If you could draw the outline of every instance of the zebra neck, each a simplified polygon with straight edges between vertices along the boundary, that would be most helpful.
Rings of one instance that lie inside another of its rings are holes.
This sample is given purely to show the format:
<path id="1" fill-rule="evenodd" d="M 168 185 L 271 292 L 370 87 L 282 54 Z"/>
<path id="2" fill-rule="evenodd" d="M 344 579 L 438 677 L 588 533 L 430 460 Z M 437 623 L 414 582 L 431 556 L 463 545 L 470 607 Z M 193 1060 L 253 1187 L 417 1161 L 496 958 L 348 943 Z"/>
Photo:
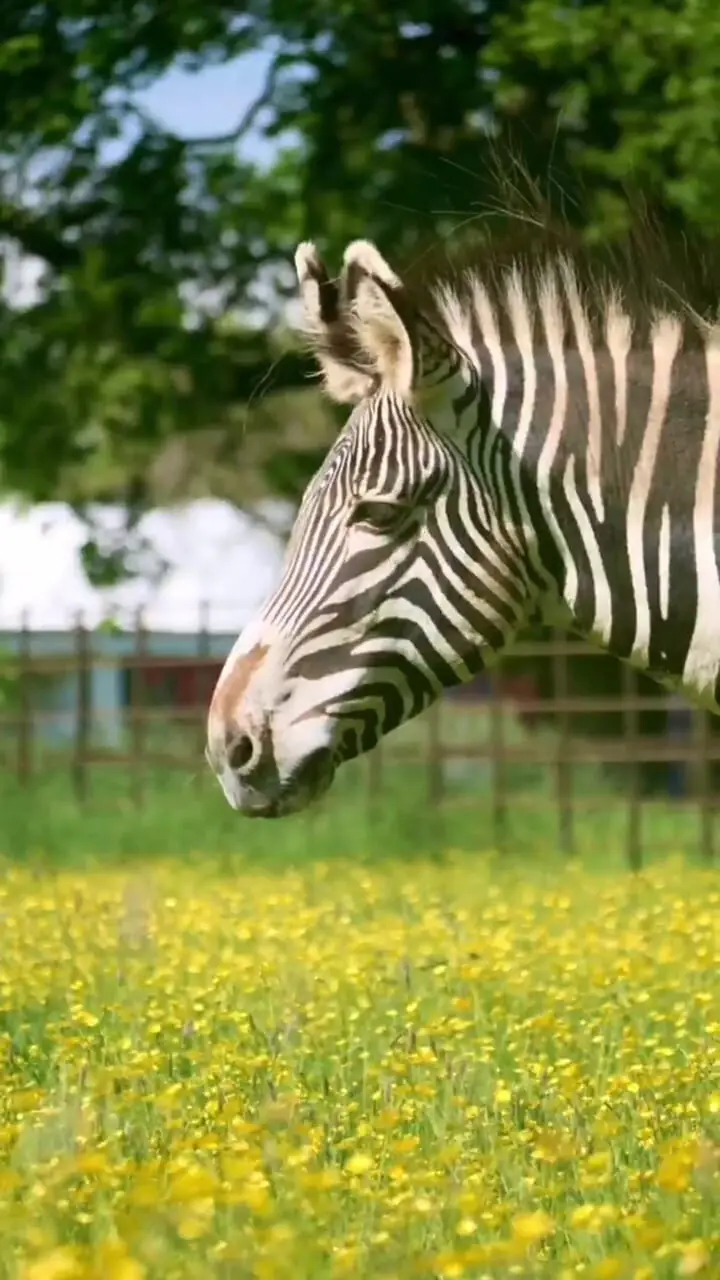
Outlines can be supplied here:
<path id="1" fill-rule="evenodd" d="M 536 352 L 531 375 L 521 354 L 508 359 L 503 400 L 499 405 L 496 386 L 485 390 L 494 397 L 493 425 L 510 443 L 533 520 L 548 532 L 554 549 L 558 589 L 576 630 L 703 705 L 717 710 L 720 704 L 720 526 L 716 489 L 720 463 L 720 347 L 709 344 L 706 350 L 680 352 L 678 322 L 658 323 L 651 351 L 628 352 L 621 363 L 611 349 L 592 352 L 590 373 L 587 353 L 564 351 L 562 370 L 551 352 Z"/>
<path id="2" fill-rule="evenodd" d="M 595 299 L 589 309 L 570 266 L 560 262 L 558 268 L 525 277 L 519 269 L 488 283 L 470 273 L 458 287 L 435 288 L 436 304 L 448 339 L 482 389 L 478 402 L 487 401 L 489 430 L 503 436 L 513 453 L 516 481 L 541 539 L 547 534 L 546 558 L 577 630 L 708 706 L 720 710 L 720 520 L 716 492 L 720 463 L 720 324 L 701 326 L 672 314 L 649 315 L 636 328 L 615 294 Z"/>

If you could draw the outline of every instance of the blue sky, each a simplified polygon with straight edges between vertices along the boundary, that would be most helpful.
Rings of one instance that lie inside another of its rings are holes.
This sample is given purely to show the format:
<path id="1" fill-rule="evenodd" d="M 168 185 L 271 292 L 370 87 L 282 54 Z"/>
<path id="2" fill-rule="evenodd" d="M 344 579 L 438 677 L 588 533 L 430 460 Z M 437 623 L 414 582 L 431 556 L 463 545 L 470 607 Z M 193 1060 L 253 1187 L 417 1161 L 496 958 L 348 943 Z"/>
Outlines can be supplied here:
<path id="1" fill-rule="evenodd" d="M 186 139 L 230 131 L 262 90 L 271 55 L 260 50 L 243 56 L 225 65 L 209 67 L 196 73 L 174 69 L 157 81 L 152 87 L 137 95 L 138 103 L 173 132 Z M 241 152 L 249 158 L 266 161 L 272 153 L 271 147 L 254 133 L 249 133 Z"/>

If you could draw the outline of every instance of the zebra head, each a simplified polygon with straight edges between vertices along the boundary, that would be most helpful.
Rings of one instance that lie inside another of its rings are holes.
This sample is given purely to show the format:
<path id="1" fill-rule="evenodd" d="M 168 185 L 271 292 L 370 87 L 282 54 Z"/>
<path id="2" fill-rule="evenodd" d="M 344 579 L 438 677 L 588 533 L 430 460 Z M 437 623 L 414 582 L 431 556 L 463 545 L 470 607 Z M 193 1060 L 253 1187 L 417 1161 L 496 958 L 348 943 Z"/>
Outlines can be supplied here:
<path id="1" fill-rule="evenodd" d="M 347 423 L 305 493 L 289 542 L 280 584 L 232 648 L 216 687 L 209 712 L 207 757 L 232 807 L 253 816 L 281 816 L 300 810 L 328 788 L 339 765 L 373 748 L 384 735 L 426 708 L 443 689 L 467 681 L 507 644 L 536 599 L 541 583 L 536 534 L 531 531 L 514 454 L 495 427 L 484 379 L 448 324 L 414 306 L 399 279 L 372 243 L 357 240 L 346 249 L 341 277 L 331 281 L 312 244 L 300 245 L 295 259 L 306 324 L 330 397 L 353 406 Z"/>

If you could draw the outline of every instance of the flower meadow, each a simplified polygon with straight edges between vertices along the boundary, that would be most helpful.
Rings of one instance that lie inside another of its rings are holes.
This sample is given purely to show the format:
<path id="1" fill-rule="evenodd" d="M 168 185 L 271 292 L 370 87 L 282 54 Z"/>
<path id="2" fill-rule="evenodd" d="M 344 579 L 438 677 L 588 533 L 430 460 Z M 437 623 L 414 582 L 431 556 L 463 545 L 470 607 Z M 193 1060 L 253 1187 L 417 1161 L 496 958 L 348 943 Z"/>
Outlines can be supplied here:
<path id="1" fill-rule="evenodd" d="M 203 863 L 151 865 L 146 871 L 5 872 L 0 883 L 3 946 L 0 952 L 0 1276 L 27 1280 L 171 1280 L 186 1277 L 435 1277 L 534 1276 L 650 1279 L 655 1276 L 720 1276 L 720 884 L 715 873 L 669 862 L 632 877 L 572 869 L 550 873 L 451 851 L 441 861 L 361 865 L 337 861 L 272 873 L 240 864 L 233 875 Z"/>

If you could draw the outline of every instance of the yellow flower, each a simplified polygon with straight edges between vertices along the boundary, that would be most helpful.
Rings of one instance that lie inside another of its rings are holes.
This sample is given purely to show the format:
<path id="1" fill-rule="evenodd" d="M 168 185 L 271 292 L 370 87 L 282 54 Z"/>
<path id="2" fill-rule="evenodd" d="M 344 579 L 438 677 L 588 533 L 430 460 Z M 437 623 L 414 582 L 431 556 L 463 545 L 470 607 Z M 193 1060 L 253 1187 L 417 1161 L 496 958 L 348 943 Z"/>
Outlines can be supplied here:
<path id="1" fill-rule="evenodd" d="M 570 1216 L 570 1224 L 573 1228 L 580 1229 L 585 1229 L 593 1219 L 595 1212 L 595 1206 L 592 1204 L 584 1204 L 574 1209 Z"/>
<path id="2" fill-rule="evenodd" d="M 444 1280 L 455 1280 L 466 1273 L 467 1261 L 463 1254 L 447 1251 L 435 1257 L 431 1263 L 433 1272 Z"/>
<path id="3" fill-rule="evenodd" d="M 466 1217 L 459 1221 L 456 1227 L 456 1232 L 459 1236 L 466 1237 L 474 1235 L 478 1229 L 478 1224 L 472 1218 Z"/>
<path id="4" fill-rule="evenodd" d="M 651 1222 L 643 1220 L 636 1223 L 627 1223 L 638 1247 L 650 1253 L 654 1253 L 663 1243 L 666 1233 L 662 1224 L 655 1222 Z"/>
<path id="5" fill-rule="evenodd" d="M 85 1175 L 100 1175 L 106 1172 L 109 1167 L 109 1162 L 107 1154 L 102 1151 L 87 1151 L 76 1157 L 73 1163 L 73 1172 Z"/>
<path id="6" fill-rule="evenodd" d="M 618 1216 L 618 1210 L 616 1206 L 605 1204 L 600 1205 L 588 1203 L 578 1207 L 570 1214 L 570 1224 L 574 1229 L 599 1232 L 605 1227 L 615 1222 Z"/>
<path id="7" fill-rule="evenodd" d="M 144 1267 L 135 1259 L 130 1256 L 124 1243 L 118 1240 L 113 1240 L 105 1243 L 98 1248 L 93 1259 L 93 1280 L 128 1280 L 144 1280 L 146 1272 Z"/>
<path id="8" fill-rule="evenodd" d="M 234 866 L 231 878 L 205 855 L 193 866 L 170 860 L 132 878 L 149 916 L 140 943 L 125 939 L 129 874 L 107 868 L 40 879 L 27 868 L 2 868 L 0 899 L 4 942 L 0 965 L 0 1216 L 3 1260 L 18 1280 L 141 1280 L 201 1273 L 210 1280 L 239 1269 L 262 1280 L 327 1273 L 330 1280 L 366 1274 L 390 1279 L 403 1258 L 418 1258 L 418 1276 L 532 1275 L 535 1280 L 652 1280 L 657 1272 L 700 1279 L 716 1270 L 712 1210 L 720 1192 L 717 1077 L 720 889 L 711 873 L 669 862 L 632 879 L 575 869 L 502 868 L 489 854 L 454 851 L 437 867 L 418 857 L 408 878 L 391 861 L 371 867 L 344 859 L 270 870 L 254 854 Z M 98 1245 L 111 1222 L 119 1237 Z"/>
<path id="9" fill-rule="evenodd" d="M 616 1280 L 627 1272 L 628 1266 L 627 1259 L 609 1256 L 592 1265 L 588 1273 L 592 1280 Z"/>
<path id="10" fill-rule="evenodd" d="M 657 1178 L 658 1185 L 664 1190 L 679 1193 L 685 1191 L 689 1186 L 698 1155 L 699 1147 L 696 1141 L 674 1143 L 669 1145 L 659 1167 Z"/>
<path id="11" fill-rule="evenodd" d="M 698 1239 L 692 1241 L 683 1248 L 678 1266 L 678 1274 L 682 1276 L 693 1276 L 704 1270 L 709 1264 L 711 1260 L 710 1252 L 702 1240 Z"/>
<path id="12" fill-rule="evenodd" d="M 556 1223 L 549 1215 L 542 1210 L 515 1216 L 512 1221 L 512 1232 L 515 1239 L 521 1243 L 530 1245 L 541 1242 L 553 1234 L 556 1229 Z"/>
<path id="13" fill-rule="evenodd" d="M 77 1257 L 76 1252 L 70 1248 L 60 1247 L 52 1250 L 28 1265 L 22 1273 L 22 1280 L 76 1280 L 83 1275 L 83 1268 Z"/>
<path id="14" fill-rule="evenodd" d="M 176 1175 L 171 1181 L 168 1192 L 169 1202 L 178 1204 L 198 1201 L 214 1195 L 218 1188 L 219 1184 L 216 1176 L 206 1169 L 200 1166 L 192 1166 Z"/>
<path id="15" fill-rule="evenodd" d="M 212 1227 L 215 1210 L 214 1200 L 206 1198 L 192 1202 L 185 1207 L 187 1211 L 180 1219 L 177 1226 L 178 1235 L 184 1240 L 189 1241 L 199 1239 L 208 1234 Z"/>

